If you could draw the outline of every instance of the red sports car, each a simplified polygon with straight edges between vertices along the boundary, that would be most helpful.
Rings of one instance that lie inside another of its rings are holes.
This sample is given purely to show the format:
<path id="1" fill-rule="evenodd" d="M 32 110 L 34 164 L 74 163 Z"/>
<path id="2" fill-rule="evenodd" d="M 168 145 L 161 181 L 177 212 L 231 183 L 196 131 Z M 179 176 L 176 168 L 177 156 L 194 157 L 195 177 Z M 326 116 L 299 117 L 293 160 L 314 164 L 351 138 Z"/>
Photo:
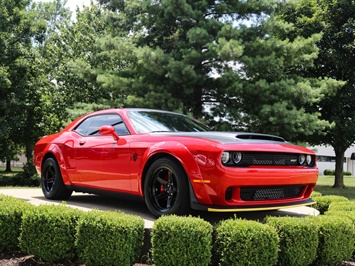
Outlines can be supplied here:
<path id="1" fill-rule="evenodd" d="M 313 203 L 309 198 L 316 184 L 318 173 L 315 154 L 311 150 L 286 142 L 283 138 L 271 135 L 239 132 L 216 132 L 190 117 L 176 113 L 157 110 L 133 109 L 111 109 L 94 112 L 78 118 L 58 133 L 43 137 L 35 145 L 34 159 L 36 168 L 41 177 L 41 184 L 44 195 L 49 199 L 67 199 L 73 191 L 100 194 L 122 193 L 143 197 L 148 209 L 156 216 L 167 214 L 184 214 L 193 209 L 215 212 L 231 212 L 257 210 L 267 210 L 304 205 L 309 205 Z"/>

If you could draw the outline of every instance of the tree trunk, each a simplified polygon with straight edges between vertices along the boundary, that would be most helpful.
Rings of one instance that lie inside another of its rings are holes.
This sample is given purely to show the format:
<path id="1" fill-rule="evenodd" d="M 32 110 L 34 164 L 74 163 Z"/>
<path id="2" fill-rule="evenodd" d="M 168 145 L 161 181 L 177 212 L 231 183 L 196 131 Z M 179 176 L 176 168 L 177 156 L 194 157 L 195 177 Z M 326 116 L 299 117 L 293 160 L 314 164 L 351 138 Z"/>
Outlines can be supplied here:
<path id="1" fill-rule="evenodd" d="M 6 163 L 6 167 L 5 172 L 12 172 L 11 165 L 11 160 L 8 160 L 7 158 Z"/>
<path id="2" fill-rule="evenodd" d="M 25 154 L 27 161 L 28 162 L 32 160 L 33 158 L 33 145 L 32 143 L 28 141 L 25 146 Z"/>
<path id="3" fill-rule="evenodd" d="M 333 187 L 334 188 L 342 189 L 345 188 L 344 181 L 343 171 L 344 157 L 345 150 L 343 148 L 335 147 L 334 149 L 336 157 L 335 174 L 335 179 Z"/>

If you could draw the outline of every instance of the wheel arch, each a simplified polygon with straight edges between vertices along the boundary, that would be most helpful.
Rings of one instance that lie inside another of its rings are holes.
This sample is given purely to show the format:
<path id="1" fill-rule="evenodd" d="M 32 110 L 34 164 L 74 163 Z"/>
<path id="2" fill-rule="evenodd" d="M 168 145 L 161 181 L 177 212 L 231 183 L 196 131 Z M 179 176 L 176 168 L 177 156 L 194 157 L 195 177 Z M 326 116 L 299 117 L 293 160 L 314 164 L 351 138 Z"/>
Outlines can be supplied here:
<path id="1" fill-rule="evenodd" d="M 186 178 L 189 184 L 190 184 L 190 182 L 187 171 L 186 170 L 178 159 L 172 155 L 168 153 L 164 152 L 158 152 L 149 157 L 144 166 L 142 174 L 142 178 L 140 186 L 141 190 L 144 196 L 144 183 L 146 178 L 146 174 L 151 165 L 157 160 L 163 158 L 167 158 L 172 160 L 179 164 L 183 170 L 185 174 L 185 178 Z"/>
<path id="2" fill-rule="evenodd" d="M 69 184 L 70 182 L 69 177 L 66 170 L 64 158 L 62 153 L 60 149 L 57 145 L 52 144 L 50 145 L 49 145 L 44 153 L 44 155 L 41 162 L 41 174 L 42 172 L 42 168 L 45 161 L 49 158 L 53 158 L 57 161 L 62 177 L 64 184 Z"/>
<path id="3" fill-rule="evenodd" d="M 172 159 L 180 165 L 185 173 L 187 178 L 190 198 L 190 202 L 195 204 L 212 204 L 208 194 L 204 182 L 195 182 L 203 180 L 200 168 L 196 160 L 193 155 L 185 146 L 180 143 L 174 142 L 164 142 L 153 146 L 148 149 L 143 157 L 144 165 L 141 169 L 140 188 L 142 194 L 144 197 L 144 183 L 146 178 L 146 174 L 148 170 L 152 163 L 158 159 L 163 157 Z"/>

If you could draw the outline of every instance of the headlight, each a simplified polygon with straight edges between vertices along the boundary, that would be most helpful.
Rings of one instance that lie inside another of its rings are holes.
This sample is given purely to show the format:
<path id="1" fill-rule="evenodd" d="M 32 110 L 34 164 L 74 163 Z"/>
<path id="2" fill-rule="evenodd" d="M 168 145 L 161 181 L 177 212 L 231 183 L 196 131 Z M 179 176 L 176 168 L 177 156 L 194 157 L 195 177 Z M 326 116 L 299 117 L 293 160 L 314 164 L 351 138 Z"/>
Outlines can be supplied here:
<path id="1" fill-rule="evenodd" d="M 235 164 L 239 164 L 241 162 L 242 158 L 242 153 L 240 152 L 234 152 L 232 155 L 232 159 Z"/>
<path id="2" fill-rule="evenodd" d="M 298 156 L 298 161 L 300 165 L 303 165 L 304 164 L 306 160 L 306 156 L 302 154 Z"/>
<path id="3" fill-rule="evenodd" d="M 307 165 L 311 165 L 312 163 L 312 156 L 311 155 L 307 155 L 306 157 L 306 161 Z"/>
<path id="4" fill-rule="evenodd" d="M 230 157 L 230 156 L 229 152 L 222 152 L 221 161 L 224 165 L 225 164 L 229 161 Z"/>

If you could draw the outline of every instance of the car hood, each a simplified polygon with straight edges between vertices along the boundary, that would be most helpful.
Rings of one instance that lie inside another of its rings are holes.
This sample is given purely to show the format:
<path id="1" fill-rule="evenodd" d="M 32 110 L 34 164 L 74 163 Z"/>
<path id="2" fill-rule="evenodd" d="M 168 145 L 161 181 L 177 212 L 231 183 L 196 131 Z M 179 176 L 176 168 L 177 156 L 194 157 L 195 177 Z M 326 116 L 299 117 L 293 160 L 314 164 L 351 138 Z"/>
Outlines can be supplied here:
<path id="1" fill-rule="evenodd" d="M 272 135 L 255 133 L 237 132 L 226 132 L 209 131 L 205 132 L 159 132 L 149 133 L 152 135 L 164 136 L 187 137 L 191 137 L 207 139 L 215 141 L 223 144 L 238 143 L 279 143 L 277 144 L 284 143 L 288 143 L 281 137 Z"/>

